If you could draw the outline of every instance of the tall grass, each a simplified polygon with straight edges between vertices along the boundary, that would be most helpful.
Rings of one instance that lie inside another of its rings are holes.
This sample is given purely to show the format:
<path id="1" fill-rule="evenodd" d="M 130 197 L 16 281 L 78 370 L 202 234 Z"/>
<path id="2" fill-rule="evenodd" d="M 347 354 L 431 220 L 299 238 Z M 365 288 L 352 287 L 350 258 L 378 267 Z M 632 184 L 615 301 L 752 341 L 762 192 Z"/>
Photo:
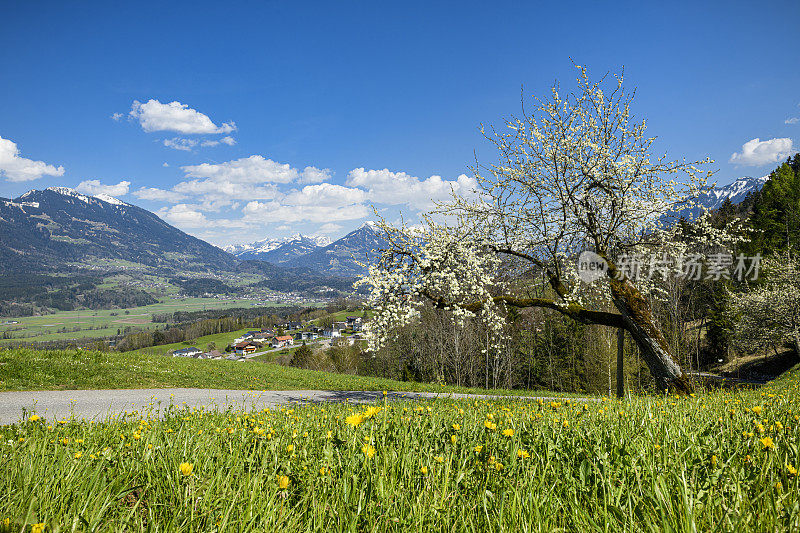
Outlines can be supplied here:
<path id="1" fill-rule="evenodd" d="M 296 405 L 260 411 L 151 410 L 94 424 L 71 421 L 49 425 L 39 419 L 0 428 L 0 521 L 8 519 L 8 530 L 19 531 L 23 524 L 44 524 L 45 531 L 557 531 L 799 531 L 800 503 L 797 480 L 800 401 L 797 375 L 757 391 L 698 394 L 694 397 L 634 398 L 625 402 L 475 401 L 398 402 L 367 405 Z"/>

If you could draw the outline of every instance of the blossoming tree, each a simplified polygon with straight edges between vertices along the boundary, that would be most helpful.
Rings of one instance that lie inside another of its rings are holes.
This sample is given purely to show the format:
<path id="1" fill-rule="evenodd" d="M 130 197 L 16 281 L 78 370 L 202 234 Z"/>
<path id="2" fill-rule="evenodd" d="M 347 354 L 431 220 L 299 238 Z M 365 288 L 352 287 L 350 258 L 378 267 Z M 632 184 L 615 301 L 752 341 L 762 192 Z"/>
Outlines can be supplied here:
<path id="1" fill-rule="evenodd" d="M 653 156 L 654 138 L 645 136 L 645 121 L 636 122 L 631 115 L 632 93 L 624 89 L 621 75 L 590 82 L 585 68 L 579 67 L 576 91 L 562 95 L 557 84 L 549 97 L 537 100 L 534 110 L 506 120 L 503 131 L 480 129 L 499 151 L 499 162 L 474 169 L 477 186 L 471 194 L 457 194 L 424 217 L 421 225 L 377 223 L 388 245 L 369 266 L 369 274 L 359 282 L 369 286 L 376 316 L 366 329 L 374 349 L 382 345 L 397 327 L 413 321 L 423 305 L 433 305 L 452 314 L 455 320 L 480 316 L 497 336 L 502 335 L 504 316 L 509 308 L 545 307 L 583 323 L 626 329 L 635 340 L 660 389 L 686 392 L 692 389 L 653 317 L 645 292 L 617 261 L 625 253 L 659 242 L 664 214 L 694 199 L 707 176 L 696 166 L 707 162 L 670 161 L 664 156 Z M 591 250 L 605 261 L 602 277 L 588 284 L 579 279 L 576 258 L 582 250 Z M 531 282 L 531 271 L 541 275 L 542 283 Z"/>

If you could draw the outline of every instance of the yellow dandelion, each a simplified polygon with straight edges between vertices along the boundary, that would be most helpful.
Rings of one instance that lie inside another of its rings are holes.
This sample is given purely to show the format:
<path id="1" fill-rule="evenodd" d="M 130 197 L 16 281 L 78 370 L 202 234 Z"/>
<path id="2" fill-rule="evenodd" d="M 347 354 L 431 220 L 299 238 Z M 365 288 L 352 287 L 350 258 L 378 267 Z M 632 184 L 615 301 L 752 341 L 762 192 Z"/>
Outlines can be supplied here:
<path id="1" fill-rule="evenodd" d="M 79 451 L 74 454 L 74 458 L 76 459 L 80 459 L 82 456 L 83 455 L 82 452 Z"/>
<path id="2" fill-rule="evenodd" d="M 277 478 L 278 487 L 281 489 L 287 489 L 289 485 L 289 477 L 284 475 L 278 475 Z"/>
<path id="3" fill-rule="evenodd" d="M 427 466 L 423 466 L 420 468 L 420 472 L 424 475 L 427 475 L 428 471 L 428 470 Z"/>
<path id="4" fill-rule="evenodd" d="M 43 523 L 34 523 L 36 524 L 32 524 L 32 526 L 31 533 L 42 533 L 44 532 L 45 524 Z"/>
<path id="5" fill-rule="evenodd" d="M 496 429 L 497 425 L 490 421 L 488 419 L 484 424 L 487 430 L 492 430 Z"/>
<path id="6" fill-rule="evenodd" d="M 359 426 L 363 422 L 365 418 L 363 414 L 359 412 L 360 413 L 355 413 L 345 418 L 345 422 L 349 425 L 355 427 Z"/>
<path id="7" fill-rule="evenodd" d="M 452 434 L 450 439 L 452 444 L 455 445 L 457 442 L 457 436 Z"/>
<path id="8" fill-rule="evenodd" d="M 482 445 L 478 445 L 474 447 L 474 451 L 477 453 L 479 453 L 483 450 L 483 446 Z"/>
<path id="9" fill-rule="evenodd" d="M 193 463 L 184 462 L 179 465 L 179 469 L 182 475 L 186 477 L 191 476 L 193 471 Z"/>
<path id="10" fill-rule="evenodd" d="M 370 445 L 366 444 L 362 447 L 362 451 L 367 457 L 368 458 L 373 458 L 376 453 L 376 451 L 374 447 Z"/>
<path id="11" fill-rule="evenodd" d="M 530 456 L 530 454 L 526 451 L 521 449 L 517 451 L 517 454 L 518 458 L 523 459 L 529 458 Z"/>
<path id="12" fill-rule="evenodd" d="M 562 424 L 563 429 L 564 428 L 568 428 L 569 426 L 569 422 L 565 419 Z"/>
<path id="13" fill-rule="evenodd" d="M 382 409 L 378 407 L 373 406 L 366 409 L 364 415 L 366 418 L 370 418 L 378 414 Z"/>
<path id="14" fill-rule="evenodd" d="M 509 428 L 502 431 L 502 434 L 507 437 L 513 437 L 514 433 L 514 430 L 510 428 Z"/>
<path id="15" fill-rule="evenodd" d="M 29 417 L 29 421 L 35 422 L 39 420 L 40 420 L 41 417 L 38 415 L 35 414 Z"/>
<path id="16" fill-rule="evenodd" d="M 796 476 L 797 474 L 797 469 L 792 466 L 787 464 L 786 467 L 787 470 L 790 475 Z"/>
<path id="17" fill-rule="evenodd" d="M 762 407 L 760 406 L 759 406 L 752 407 L 751 411 L 757 415 L 760 415 L 762 412 Z"/>
<path id="18" fill-rule="evenodd" d="M 717 456 L 712 454 L 711 461 L 712 466 L 716 466 L 718 461 Z"/>
<path id="19" fill-rule="evenodd" d="M 289 453 L 293 452 L 294 448 L 294 446 L 295 445 L 291 444 L 287 446 L 286 451 Z"/>
<path id="20" fill-rule="evenodd" d="M 771 437 L 765 437 L 760 439 L 759 439 L 763 447 L 763 449 L 774 449 L 775 446 Z"/>
<path id="21" fill-rule="evenodd" d="M 453 430 L 458 431 L 460 430 L 460 425 L 456 423 L 455 422 L 452 426 Z"/>

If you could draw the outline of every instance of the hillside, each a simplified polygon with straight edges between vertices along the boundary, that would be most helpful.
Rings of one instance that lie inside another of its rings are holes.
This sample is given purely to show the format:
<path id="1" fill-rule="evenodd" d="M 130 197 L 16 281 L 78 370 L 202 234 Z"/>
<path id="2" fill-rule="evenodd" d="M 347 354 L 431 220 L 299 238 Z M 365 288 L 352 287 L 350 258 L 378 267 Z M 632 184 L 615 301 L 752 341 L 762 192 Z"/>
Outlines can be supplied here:
<path id="1" fill-rule="evenodd" d="M 108 196 L 102 197 L 87 196 L 67 188 L 56 187 L 43 190 L 32 190 L 15 199 L 0 199 L 0 266 L 7 272 L 34 272 L 63 271 L 64 263 L 77 263 L 89 265 L 95 260 L 115 259 L 163 269 L 200 271 L 233 270 L 237 262 L 232 256 L 206 242 L 191 236 L 171 226 L 151 212 Z"/>

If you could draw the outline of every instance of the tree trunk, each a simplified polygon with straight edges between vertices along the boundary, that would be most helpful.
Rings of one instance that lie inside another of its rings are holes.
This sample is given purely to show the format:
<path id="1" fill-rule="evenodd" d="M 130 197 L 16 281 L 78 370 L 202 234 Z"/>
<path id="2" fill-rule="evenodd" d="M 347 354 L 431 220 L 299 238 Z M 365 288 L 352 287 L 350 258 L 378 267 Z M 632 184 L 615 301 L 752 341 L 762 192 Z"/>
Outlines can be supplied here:
<path id="1" fill-rule="evenodd" d="M 609 270 L 609 281 L 613 303 L 622 316 L 627 329 L 638 346 L 641 354 L 655 379 L 656 385 L 659 391 L 670 391 L 682 393 L 690 393 L 694 389 L 678 364 L 671 356 L 669 345 L 661 332 L 655 324 L 649 305 L 647 301 L 628 278 L 617 279 L 613 276 L 617 271 L 612 266 Z"/>

